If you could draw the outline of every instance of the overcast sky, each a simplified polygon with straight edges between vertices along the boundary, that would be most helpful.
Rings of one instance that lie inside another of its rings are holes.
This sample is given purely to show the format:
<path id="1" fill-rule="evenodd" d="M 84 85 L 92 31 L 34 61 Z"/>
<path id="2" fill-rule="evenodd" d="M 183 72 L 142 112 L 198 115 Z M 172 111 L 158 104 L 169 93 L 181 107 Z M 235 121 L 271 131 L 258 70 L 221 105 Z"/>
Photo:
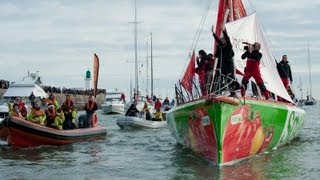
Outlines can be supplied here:
<path id="1" fill-rule="evenodd" d="M 79 0 L 75 1 L 55 0 L 42 1 L 38 0 L 0 0 L 0 78 L 12 81 L 18 81 L 30 71 L 39 71 L 46 85 L 65 87 L 84 88 L 85 71 L 92 68 L 93 52 L 100 56 L 100 74 L 99 87 L 109 90 L 116 88 L 129 91 L 130 87 L 130 80 L 134 81 L 134 51 L 134 30 L 132 22 L 134 18 L 134 0 L 113 1 L 109 0 Z M 145 61 L 147 56 L 147 41 L 150 45 L 150 32 L 153 33 L 154 79 L 155 93 L 165 96 L 173 97 L 174 89 L 174 84 L 181 76 L 187 61 L 191 46 L 207 0 L 137 0 L 138 6 L 138 37 L 138 57 L 140 61 Z M 307 91 L 308 79 L 308 57 L 307 44 L 309 40 L 312 67 L 313 93 L 314 98 L 320 99 L 320 64 L 318 60 L 320 56 L 320 20 L 317 11 L 320 7 L 320 2 L 312 0 L 280 0 L 252 0 L 254 8 L 257 12 L 275 52 L 276 59 L 280 59 L 283 54 L 287 54 L 292 68 L 294 79 L 294 86 L 298 85 L 301 76 L 303 81 L 304 91 Z M 204 49 L 208 52 L 212 51 L 212 36 L 210 32 L 211 27 L 216 21 L 216 12 L 218 1 L 213 1 L 199 42 L 195 50 Z M 145 90 L 146 80 L 146 62 L 140 62 L 140 86 L 142 91 Z"/>

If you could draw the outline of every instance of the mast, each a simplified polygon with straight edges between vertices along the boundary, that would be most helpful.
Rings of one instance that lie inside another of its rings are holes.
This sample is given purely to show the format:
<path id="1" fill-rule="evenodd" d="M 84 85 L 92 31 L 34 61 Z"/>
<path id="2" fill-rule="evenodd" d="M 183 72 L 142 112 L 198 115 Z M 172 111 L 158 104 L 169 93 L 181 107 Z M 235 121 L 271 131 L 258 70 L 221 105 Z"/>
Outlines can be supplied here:
<path id="1" fill-rule="evenodd" d="M 149 59 L 148 55 L 149 57 L 148 53 L 149 49 L 148 48 L 148 42 L 146 42 L 147 53 L 146 60 L 147 65 L 146 76 L 147 74 L 146 79 L 146 95 L 148 95 L 149 91 L 148 93 L 149 79 L 149 72 L 148 72 L 149 70 L 149 66 L 148 57 Z"/>
<path id="2" fill-rule="evenodd" d="M 151 39 L 151 97 L 152 99 L 154 94 L 153 93 L 153 50 L 152 37 L 152 33 L 150 33 Z"/>
<path id="3" fill-rule="evenodd" d="M 134 23 L 135 39 L 134 38 L 135 43 L 134 41 L 135 45 L 135 92 L 133 93 L 138 94 L 139 90 L 138 72 L 138 63 L 137 56 L 138 58 L 137 51 L 137 22 L 138 24 L 137 19 L 137 9 L 136 0 L 135 1 L 135 9 L 134 13 L 135 15 L 135 19 L 133 23 Z"/>
<path id="4" fill-rule="evenodd" d="M 310 56 L 309 45 L 309 41 L 308 44 L 308 58 L 309 72 L 309 83 L 310 93 L 310 97 L 312 97 L 312 90 L 311 75 L 311 69 Z"/>

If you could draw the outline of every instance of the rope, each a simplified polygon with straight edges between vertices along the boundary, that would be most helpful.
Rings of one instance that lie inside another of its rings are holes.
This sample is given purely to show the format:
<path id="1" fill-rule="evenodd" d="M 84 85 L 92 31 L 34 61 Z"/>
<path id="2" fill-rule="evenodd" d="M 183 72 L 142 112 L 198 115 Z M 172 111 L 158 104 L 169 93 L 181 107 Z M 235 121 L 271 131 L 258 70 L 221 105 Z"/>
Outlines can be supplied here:
<path id="1" fill-rule="evenodd" d="M 195 35 L 193 39 L 193 41 L 190 48 L 189 52 L 191 52 L 194 50 L 197 45 L 199 41 L 200 35 L 201 35 L 204 24 L 206 22 L 207 16 L 207 15 L 212 4 L 213 0 L 207 0 L 207 2 L 203 11 L 203 13 L 199 24 Z M 186 62 L 183 69 L 182 70 L 181 74 L 183 75 L 183 73 L 185 70 L 188 63 L 188 59 L 189 60 L 191 56 L 190 53 L 189 54 L 186 58 Z"/>

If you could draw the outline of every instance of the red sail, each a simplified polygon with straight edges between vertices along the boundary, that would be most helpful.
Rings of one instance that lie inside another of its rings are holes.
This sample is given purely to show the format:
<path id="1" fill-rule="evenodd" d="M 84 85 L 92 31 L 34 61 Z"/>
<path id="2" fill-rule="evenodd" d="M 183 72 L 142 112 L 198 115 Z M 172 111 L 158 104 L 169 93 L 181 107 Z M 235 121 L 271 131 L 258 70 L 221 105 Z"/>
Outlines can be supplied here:
<path id="1" fill-rule="evenodd" d="M 99 72 L 99 59 L 97 55 L 95 54 L 94 53 L 94 57 L 93 70 L 93 86 L 94 90 L 93 88 L 94 97 L 96 97 L 97 93 L 98 80 Z"/>
<path id="2" fill-rule="evenodd" d="M 247 15 L 245 9 L 241 0 L 231 0 L 233 1 L 227 0 L 220 0 L 219 5 L 217 17 L 216 28 L 215 32 L 218 37 L 220 37 L 222 30 L 222 26 L 227 22 L 233 21 L 238 19 Z M 216 42 L 214 46 L 216 50 Z M 232 2 L 232 4 L 229 3 Z M 227 12 L 227 16 L 226 14 Z"/>
<path id="3" fill-rule="evenodd" d="M 195 53 L 193 50 L 193 53 L 188 65 L 188 66 L 184 74 L 182 79 L 181 84 L 187 92 L 188 91 L 191 95 L 192 93 L 192 82 L 195 72 Z"/>

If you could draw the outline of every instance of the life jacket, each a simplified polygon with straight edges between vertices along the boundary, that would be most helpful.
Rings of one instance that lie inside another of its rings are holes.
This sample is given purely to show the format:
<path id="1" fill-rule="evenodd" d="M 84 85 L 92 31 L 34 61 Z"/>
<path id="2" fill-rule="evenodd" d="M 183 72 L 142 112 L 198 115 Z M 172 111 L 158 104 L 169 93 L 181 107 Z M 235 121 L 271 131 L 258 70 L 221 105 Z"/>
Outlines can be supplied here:
<path id="1" fill-rule="evenodd" d="M 88 110 L 93 110 L 94 108 L 94 103 L 95 105 L 94 101 L 88 101 L 87 100 L 86 107 Z M 91 102 L 91 104 L 89 103 Z"/>
<path id="2" fill-rule="evenodd" d="M 44 115 L 44 111 L 41 109 L 37 110 L 34 108 L 32 108 L 32 110 L 34 117 L 39 117 Z"/>
<path id="3" fill-rule="evenodd" d="M 73 106 L 73 102 L 70 98 L 69 100 L 67 100 L 63 103 L 69 107 L 67 108 L 71 108 L 72 104 Z"/>
<path id="4" fill-rule="evenodd" d="M 47 115 L 54 118 L 56 116 L 56 112 L 54 109 L 52 113 L 48 108 L 46 111 L 46 113 Z"/>
<path id="5" fill-rule="evenodd" d="M 20 119 L 20 114 L 14 111 L 12 111 L 11 114 L 11 116 L 15 117 L 19 117 Z M 21 116 L 22 116 L 22 115 L 21 114 Z"/>

